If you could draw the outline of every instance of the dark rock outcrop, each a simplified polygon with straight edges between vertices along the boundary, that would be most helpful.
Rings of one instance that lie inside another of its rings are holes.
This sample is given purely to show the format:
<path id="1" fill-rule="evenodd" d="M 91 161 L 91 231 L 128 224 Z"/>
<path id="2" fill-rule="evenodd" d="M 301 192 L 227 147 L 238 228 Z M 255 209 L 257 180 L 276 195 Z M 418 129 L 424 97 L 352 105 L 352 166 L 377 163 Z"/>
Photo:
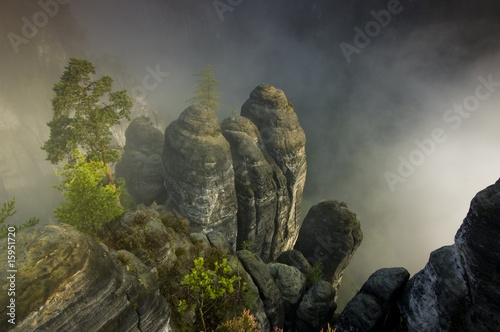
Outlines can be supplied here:
<path id="1" fill-rule="evenodd" d="M 312 265 L 318 262 L 322 262 L 325 279 L 331 281 L 337 293 L 344 272 L 353 255 L 361 243 L 363 236 L 360 226 L 360 223 L 355 214 L 349 210 L 346 204 L 335 201 L 324 201 L 312 207 L 305 218 L 296 243 L 294 249 L 300 251 Z"/>
<path id="2" fill-rule="evenodd" d="M 297 250 L 288 250 L 279 255 L 277 262 L 296 267 L 298 269 L 306 276 L 311 267 L 310 263 L 307 260 L 301 252 Z"/>
<path id="3" fill-rule="evenodd" d="M 234 175 L 229 144 L 222 134 L 217 116 L 214 111 L 201 105 L 197 104 L 189 107 L 181 113 L 178 119 L 170 124 L 165 131 L 165 139 L 163 155 L 163 164 L 165 183 L 168 194 L 168 201 L 172 207 L 189 220 L 191 226 L 196 230 L 217 230 L 225 234 L 232 245 L 236 245 L 237 225 L 237 202 L 234 181 Z"/>
<path id="4" fill-rule="evenodd" d="M 470 209 L 455 237 L 455 242 L 463 264 L 469 288 L 469 313 L 473 321 L 470 328 L 475 331 L 500 331 L 500 209 L 500 180 L 477 194 L 471 203 Z"/>
<path id="5" fill-rule="evenodd" d="M 409 281 L 399 302 L 400 310 L 410 332 L 423 331 L 433 332 L 446 330 L 455 331 L 466 331 L 491 332 L 500 330 L 500 244 L 498 240 L 500 233 L 500 180 L 480 192 L 473 199 L 468 213 L 455 237 L 455 245 L 444 247 L 433 252 L 426 267 L 418 273 Z"/>
<path id="6" fill-rule="evenodd" d="M 326 330 L 329 322 L 338 305 L 335 302 L 336 291 L 330 283 L 326 281 L 320 281 L 313 284 L 309 290 L 307 291 L 299 305 L 296 315 L 296 331 L 305 332 L 316 332 L 322 329 Z"/>
<path id="7" fill-rule="evenodd" d="M 169 309 L 163 297 L 159 294 L 158 287 L 151 276 L 145 277 L 149 272 L 147 268 L 137 260 L 131 261 L 137 270 L 137 275 L 133 275 L 129 273 L 122 263 L 105 247 L 67 225 L 51 225 L 47 226 L 31 228 L 17 233 L 16 288 L 16 324 L 12 331 L 168 331 Z M 6 305 L 0 309 L 0 329 L 5 331 L 13 327 L 7 320 Z M 5 278 L 0 281 L 0 289 L 6 295 L 9 281 Z M 7 255 L 1 255 L 0 263 L 7 267 Z M 5 248 L 8 240 L 5 238 L 0 241 L 0 246 Z M 145 282 L 138 281 L 137 276 L 142 275 Z"/>
<path id="8" fill-rule="evenodd" d="M 125 131 L 126 142 L 123 155 L 120 162 L 116 164 L 116 178 L 125 178 L 127 190 L 136 203 L 143 203 L 148 205 L 155 201 L 162 204 L 166 199 L 166 191 L 164 185 L 161 158 L 163 151 L 164 137 L 162 132 L 153 126 L 147 117 L 140 117 L 133 120 Z"/>
<path id="9" fill-rule="evenodd" d="M 306 278 L 297 268 L 287 265 L 279 263 L 270 263 L 268 265 L 269 271 L 280 291 L 282 300 L 284 306 L 285 320 L 284 330 L 287 331 L 292 327 L 295 319 L 295 313 L 304 294 L 306 283 Z"/>
<path id="10" fill-rule="evenodd" d="M 305 135 L 300 125 L 296 114 L 291 104 L 287 99 L 283 91 L 264 84 L 258 86 L 251 92 L 250 97 L 241 108 L 241 115 L 253 122 L 258 129 L 264 145 L 267 151 L 278 167 L 274 172 L 274 180 L 276 184 L 277 196 L 277 206 L 273 239 L 271 253 L 271 259 L 275 259 L 281 252 L 292 248 L 297 238 L 301 224 L 300 215 L 300 207 L 306 175 Z"/>
<path id="11" fill-rule="evenodd" d="M 454 323 L 453 321 L 459 316 L 466 315 L 463 309 L 465 308 L 467 299 L 467 283 L 464 279 L 465 272 L 463 268 L 459 254 L 455 245 L 451 245 L 439 249 L 431 253 L 429 261 L 424 269 L 411 278 L 399 303 L 400 309 L 408 326 L 411 331 L 439 331 L 449 329 Z"/>
<path id="12" fill-rule="evenodd" d="M 335 327 L 338 332 L 358 332 L 395 331 L 399 328 L 400 320 L 400 315 L 397 303 L 399 297 L 409 278 L 409 272 L 403 268 L 385 268 L 377 271 L 370 276 L 356 296 L 348 303 L 339 318 Z"/>
<path id="13" fill-rule="evenodd" d="M 284 324 L 284 309 L 280 291 L 273 278 L 272 277 L 268 267 L 257 255 L 247 250 L 237 251 L 237 256 L 244 268 L 248 272 L 259 291 L 260 297 L 264 304 L 265 311 L 270 323 L 271 327 L 276 327 L 283 328 Z"/>

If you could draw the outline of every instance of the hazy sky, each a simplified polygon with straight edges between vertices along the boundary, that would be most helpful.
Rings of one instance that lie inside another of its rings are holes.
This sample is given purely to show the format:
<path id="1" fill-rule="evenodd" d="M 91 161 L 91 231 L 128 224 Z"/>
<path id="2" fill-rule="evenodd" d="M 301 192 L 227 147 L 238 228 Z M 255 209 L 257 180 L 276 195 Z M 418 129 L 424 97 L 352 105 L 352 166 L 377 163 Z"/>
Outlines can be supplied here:
<path id="1" fill-rule="evenodd" d="M 224 107 L 219 113 L 221 119 L 228 115 L 232 106 L 240 108 L 253 88 L 261 83 L 269 83 L 283 90 L 294 105 L 307 137 L 308 171 L 303 212 L 322 199 L 344 200 L 361 221 L 365 237 L 349 269 L 360 283 L 379 267 L 404 266 L 414 273 L 423 268 L 431 251 L 451 243 L 475 193 L 496 181 L 500 176 L 500 117 L 498 109 L 500 102 L 500 40 L 499 5 L 497 1 L 366 1 L 246 0 L 196 1 L 124 0 L 92 1 L 74 0 L 67 5 L 84 31 L 89 47 L 86 51 L 93 58 L 108 56 L 119 57 L 140 85 L 148 86 L 147 99 L 169 123 L 186 108 L 196 80 L 191 74 L 201 71 L 206 64 L 212 64 L 220 81 Z"/>

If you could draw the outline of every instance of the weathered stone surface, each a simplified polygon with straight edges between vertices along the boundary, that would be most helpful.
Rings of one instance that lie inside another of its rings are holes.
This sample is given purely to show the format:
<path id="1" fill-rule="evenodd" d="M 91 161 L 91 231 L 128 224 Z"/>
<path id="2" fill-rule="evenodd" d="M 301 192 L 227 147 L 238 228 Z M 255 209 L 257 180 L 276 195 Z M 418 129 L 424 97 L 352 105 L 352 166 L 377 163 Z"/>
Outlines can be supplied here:
<path id="1" fill-rule="evenodd" d="M 163 174 L 161 162 L 161 156 L 163 152 L 164 136 L 162 132 L 153 126 L 147 117 L 140 117 L 133 120 L 128 127 L 125 133 L 126 141 L 123 154 L 120 162 L 116 164 L 116 174 L 117 178 L 125 178 L 127 190 L 134 200 L 138 203 L 150 204 L 154 201 L 162 204 L 166 199 L 166 191 L 164 185 Z"/>
<path id="2" fill-rule="evenodd" d="M 436 331 L 447 330 L 454 324 L 453 322 L 458 316 L 467 315 L 464 311 L 466 305 L 467 291 L 467 285 L 463 277 L 465 272 L 455 245 L 451 245 L 439 249 L 431 253 L 429 261 L 424 269 L 411 278 L 399 302 L 399 306 L 403 317 L 407 324 L 410 331 Z"/>
<path id="3" fill-rule="evenodd" d="M 348 303 L 339 318 L 335 327 L 338 332 L 348 331 L 357 332 L 395 331 L 399 328 L 400 318 L 401 317 L 397 305 L 397 301 L 409 278 L 409 272 L 403 268 L 385 268 L 377 271 L 370 276 L 356 296 Z"/>
<path id="4" fill-rule="evenodd" d="M 469 303 L 473 303 L 468 311 L 473 320 L 470 330 L 479 331 L 483 330 L 492 331 L 500 331 L 500 209 L 500 179 L 496 183 L 479 192 L 473 199 L 468 213 L 455 237 L 455 242 L 465 270 L 469 287 Z"/>
<path id="5" fill-rule="evenodd" d="M 17 233 L 16 260 L 16 326 L 10 331 L 168 331 L 169 310 L 165 301 L 159 294 L 157 286 L 150 282 L 146 288 L 110 253 L 106 247 L 85 236 L 68 225 L 50 225 L 48 226 L 31 228 Z M 0 309 L 0 329 L 5 331 L 13 327 L 7 320 L 6 305 Z M 135 265 L 140 275 L 148 274 L 146 266 L 135 261 Z M 0 280 L 1 294 L 7 294 L 7 278 Z M 7 255 L 3 255 L 0 259 L 1 264 L 7 265 Z M 0 239 L 0 247 L 6 248 L 7 239 Z"/>
<path id="6" fill-rule="evenodd" d="M 264 84 L 258 86 L 251 92 L 250 97 L 242 106 L 241 115 L 249 119 L 255 124 L 259 131 L 266 149 L 272 157 L 286 179 L 286 183 L 281 179 L 275 179 L 278 188 L 278 197 L 277 216 L 275 224 L 275 232 L 271 251 L 276 254 L 270 259 L 275 259 L 281 252 L 292 248 L 297 238 L 301 224 L 300 215 L 300 207 L 306 175 L 305 135 L 298 121 L 297 115 L 282 90 Z M 285 185 L 287 191 L 283 191 L 283 185 Z"/>
<path id="7" fill-rule="evenodd" d="M 163 164 L 165 183 L 168 194 L 168 202 L 189 221 L 194 230 L 217 230 L 225 234 L 232 245 L 236 245 L 237 223 L 237 201 L 234 182 L 234 175 L 229 144 L 222 134 L 217 116 L 213 110 L 197 104 L 189 107 L 181 113 L 179 119 L 171 123 L 166 129 L 163 156 Z"/>
<path id="8" fill-rule="evenodd" d="M 267 266 L 258 256 L 251 252 L 246 250 L 237 251 L 237 256 L 243 266 L 248 273 L 259 290 L 260 297 L 264 304 L 265 311 L 269 320 L 271 327 L 276 327 L 283 328 L 284 320 L 284 309 L 281 297 L 281 294 L 279 289 L 271 275 Z"/>
<path id="9" fill-rule="evenodd" d="M 277 262 L 296 267 L 298 269 L 306 276 L 311 267 L 310 263 L 307 260 L 301 252 L 297 250 L 288 250 L 284 252 L 278 257 Z"/>
<path id="10" fill-rule="evenodd" d="M 316 332 L 326 328 L 337 306 L 334 299 L 336 294 L 336 291 L 330 283 L 326 281 L 320 281 L 313 284 L 309 290 L 307 291 L 299 305 L 296 315 L 296 331 L 307 332 Z"/>
<path id="11" fill-rule="evenodd" d="M 295 313 L 304 294 L 306 283 L 306 278 L 297 268 L 287 265 L 279 263 L 270 263 L 268 265 L 269 271 L 280 291 L 282 300 L 284 306 L 285 320 L 285 330 L 288 330 L 293 327 L 295 320 Z"/>
<path id="12" fill-rule="evenodd" d="M 322 262 L 325 279 L 331 281 L 337 293 L 344 272 L 356 250 L 361 243 L 363 236 L 360 226 L 360 223 L 355 214 L 349 210 L 346 204 L 335 201 L 324 201 L 312 207 L 306 216 L 294 249 L 300 251 L 312 265 L 318 261 Z"/>
<path id="13" fill-rule="evenodd" d="M 281 172 L 267 152 L 261 140 L 259 131 L 251 121 L 241 116 L 224 119 L 221 125 L 222 132 L 230 144 L 235 175 L 235 184 L 238 202 L 238 231 L 237 248 L 241 248 L 244 241 L 254 243 L 254 250 L 264 261 L 268 261 L 273 255 L 271 247 L 275 230 L 275 222 L 278 197 L 277 187 L 274 178 L 274 171 Z"/>
<path id="14" fill-rule="evenodd" d="M 259 294 L 259 288 L 257 287 L 249 273 L 246 271 L 241 262 L 236 255 L 229 255 L 228 260 L 228 264 L 232 269 L 233 271 L 237 271 L 237 275 L 242 277 L 246 282 L 246 290 L 245 290 L 248 306 L 256 319 L 260 331 L 270 331 L 270 325 L 269 320 L 267 316 L 264 304 Z"/>
<path id="15" fill-rule="evenodd" d="M 401 312 L 410 332 L 423 331 L 441 331 L 445 330 L 454 331 L 500 331 L 500 325 L 500 244 L 498 240 L 500 236 L 500 180 L 493 185 L 488 187 L 477 194 L 473 199 L 468 213 L 455 237 L 455 244 L 435 251 L 431 254 L 428 264 L 408 282 L 403 295 L 399 302 Z"/>
<path id="16" fill-rule="evenodd" d="M 210 245 L 226 251 L 229 253 L 234 253 L 232 249 L 233 249 L 230 243 L 228 242 L 226 237 L 221 232 L 217 231 L 211 231 L 206 234 L 207 238 L 210 243 Z"/>

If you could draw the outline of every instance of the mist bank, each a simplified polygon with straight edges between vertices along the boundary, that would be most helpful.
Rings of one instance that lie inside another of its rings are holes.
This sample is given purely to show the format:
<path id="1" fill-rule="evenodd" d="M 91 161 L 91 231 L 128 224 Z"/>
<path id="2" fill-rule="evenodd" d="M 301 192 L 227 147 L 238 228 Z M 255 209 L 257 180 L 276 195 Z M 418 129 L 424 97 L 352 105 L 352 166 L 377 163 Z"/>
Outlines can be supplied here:
<path id="1" fill-rule="evenodd" d="M 58 12 L 29 39 L 23 35 L 23 16 L 32 23 L 34 14 L 45 11 L 35 2 L 11 2 L 2 4 L 2 30 L 18 34 L 29 41 L 19 45 L 17 54 L 5 33 L 1 37 L 1 53 L 6 65 L 0 71 L 8 80 L 1 80 L 2 119 L 16 119 L 2 127 L 2 158 L 9 161 L 1 172 L 3 186 L 2 197 L 18 196 L 20 213 L 50 217 L 50 213 L 58 198 L 38 205 L 56 179 L 38 147 L 48 138 L 51 90 L 70 56 L 86 58 L 95 63 L 99 73 L 112 75 L 116 84 L 132 91 L 138 114 L 155 109 L 168 125 L 187 107 L 185 100 L 191 97 L 196 78 L 191 76 L 209 63 L 214 66 L 226 107 L 218 114 L 220 119 L 227 117 L 232 106 L 240 109 L 253 87 L 266 82 L 283 90 L 293 103 L 307 138 L 308 171 L 302 211 L 307 211 L 312 204 L 323 199 L 336 199 L 347 202 L 360 219 L 366 237 L 349 267 L 355 283 L 362 283 L 372 271 L 384 266 L 406 266 L 412 274 L 423 267 L 431 250 L 451 242 L 470 200 L 476 192 L 497 179 L 500 160 L 494 154 L 499 142 L 497 108 L 499 95 L 496 90 L 473 111 L 462 114 L 454 111 L 454 104 L 464 105 L 479 84 L 478 77 L 500 81 L 498 61 L 499 3 L 492 1 L 467 2 L 423 1 L 374 1 L 258 1 L 222 2 L 230 7 L 221 13 L 211 2 L 150 0 L 139 3 L 135 1 L 73 1 L 66 5 L 60 4 Z M 404 178 L 391 188 L 385 176 L 386 171 Z M 357 48 L 348 61 L 341 47 L 342 42 Z M 399 170 L 402 158 L 414 167 L 402 175 Z M 433 139 L 435 146 L 424 151 L 417 143 Z M 434 140 L 434 129 L 443 130 L 438 140 Z M 383 21 L 384 11 L 392 14 Z"/>

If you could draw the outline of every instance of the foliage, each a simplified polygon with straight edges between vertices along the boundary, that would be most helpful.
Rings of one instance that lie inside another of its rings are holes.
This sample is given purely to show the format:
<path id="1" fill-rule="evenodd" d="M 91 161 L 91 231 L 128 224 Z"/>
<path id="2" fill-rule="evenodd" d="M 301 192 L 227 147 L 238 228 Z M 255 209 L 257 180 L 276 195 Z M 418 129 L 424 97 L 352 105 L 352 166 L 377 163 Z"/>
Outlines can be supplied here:
<path id="1" fill-rule="evenodd" d="M 12 200 L 4 202 L 2 207 L 0 211 L 0 238 L 6 237 L 9 232 L 8 230 L 9 226 L 4 224 L 7 218 L 13 216 L 17 212 L 15 209 L 15 195 Z M 35 217 L 31 217 L 31 218 L 20 226 L 10 226 L 15 228 L 15 231 L 17 231 L 30 227 L 37 225 L 39 222 L 39 218 Z"/>
<path id="2" fill-rule="evenodd" d="M 167 229 L 171 228 L 174 231 L 183 234 L 188 234 L 190 233 L 190 229 L 188 223 L 188 221 L 184 218 L 175 216 L 172 212 L 168 211 L 165 211 L 160 214 L 160 219 L 164 225 Z"/>
<path id="3" fill-rule="evenodd" d="M 319 281 L 324 280 L 323 267 L 322 261 L 318 261 L 306 271 L 306 289 L 310 288 L 314 283 Z"/>
<path id="4" fill-rule="evenodd" d="M 200 77 L 197 81 L 195 93 L 194 97 L 186 101 L 191 104 L 198 103 L 210 108 L 215 111 L 221 108 L 221 105 L 219 104 L 220 96 L 218 92 L 217 93 L 217 88 L 221 83 L 217 81 L 211 65 L 207 65 L 204 70 L 200 73 L 193 75 Z"/>
<path id="5" fill-rule="evenodd" d="M 255 242 L 246 240 L 242 242 L 241 246 L 241 250 L 246 250 L 251 251 L 252 251 L 252 253 L 255 248 L 256 247 Z"/>
<path id="6" fill-rule="evenodd" d="M 259 331 L 255 317 L 252 315 L 248 309 L 244 309 L 242 315 L 224 323 L 217 328 L 215 332 L 259 332 Z"/>
<path id="7" fill-rule="evenodd" d="M 87 161 L 100 161 L 104 163 L 115 162 L 119 160 L 119 152 L 110 148 L 111 136 L 111 127 L 117 124 L 124 118 L 130 120 L 129 114 L 133 104 L 125 89 L 112 93 L 111 88 L 113 80 L 108 76 L 104 76 L 96 80 L 91 80 L 91 75 L 96 74 L 94 66 L 86 60 L 71 58 L 59 82 L 54 85 L 53 90 L 55 94 L 52 100 L 53 114 L 52 120 L 47 124 L 50 128 L 50 137 L 41 148 L 47 152 L 47 159 L 56 164 L 66 158 L 72 161 L 72 152 L 79 147 L 85 149 Z"/>
<path id="8" fill-rule="evenodd" d="M 107 181 L 106 177 L 107 169 L 102 161 L 93 161 L 87 162 L 82 154 L 77 149 L 72 157 L 75 162 L 74 164 L 63 164 L 64 170 L 57 173 L 62 176 L 63 180 L 61 184 L 55 187 L 61 191 L 66 200 L 60 207 L 56 208 L 55 213 L 56 218 L 60 221 L 71 225 L 81 231 L 95 237 L 105 224 L 106 224 L 122 214 L 123 210 L 122 206 L 118 204 L 120 193 L 120 188 L 116 188 Z"/>
<path id="9" fill-rule="evenodd" d="M 242 278 L 232 274 L 232 269 L 227 264 L 227 259 L 223 259 L 221 263 L 215 262 L 212 269 L 207 268 L 203 257 L 200 257 L 194 260 L 194 268 L 191 269 L 191 273 L 185 276 L 181 284 L 186 287 L 187 293 L 190 299 L 192 309 L 198 309 L 199 318 L 202 323 L 204 331 L 208 331 L 205 318 L 216 303 L 214 300 L 224 296 L 226 293 L 231 294 L 235 291 L 235 283 L 239 282 Z M 187 301 L 184 299 L 179 301 L 178 310 L 180 312 L 187 310 L 189 306 Z"/>
<path id="10" fill-rule="evenodd" d="M 227 320 L 228 308 L 233 306 L 232 302 L 235 298 L 231 298 L 232 294 L 238 295 L 242 295 L 247 283 L 241 282 L 242 278 L 233 274 L 231 267 L 227 263 L 226 257 L 220 262 L 215 261 L 212 268 L 208 267 L 203 256 L 194 260 L 194 266 L 189 274 L 185 275 L 181 284 L 185 290 L 185 299 L 180 299 L 177 308 L 180 313 L 187 310 L 194 310 L 197 319 L 204 331 L 214 330 L 221 322 Z"/>

